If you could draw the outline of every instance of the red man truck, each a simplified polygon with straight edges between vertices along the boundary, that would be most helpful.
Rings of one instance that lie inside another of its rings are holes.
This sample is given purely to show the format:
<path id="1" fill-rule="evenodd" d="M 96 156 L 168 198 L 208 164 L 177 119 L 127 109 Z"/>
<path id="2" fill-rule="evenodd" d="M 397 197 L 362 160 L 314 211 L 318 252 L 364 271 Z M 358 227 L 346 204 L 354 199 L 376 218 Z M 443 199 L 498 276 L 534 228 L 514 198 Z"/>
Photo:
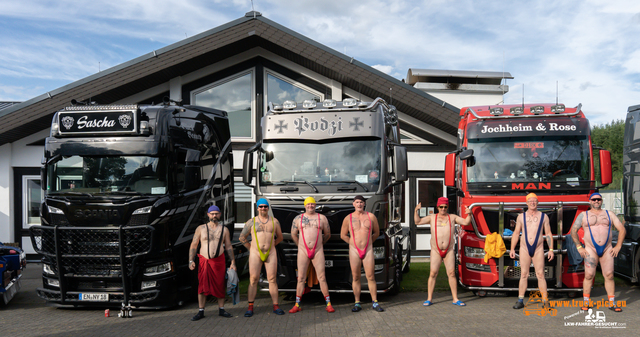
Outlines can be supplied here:
<path id="1" fill-rule="evenodd" d="M 570 229 L 577 215 L 588 208 L 588 196 L 602 186 L 597 186 L 594 165 L 595 147 L 591 141 L 589 122 L 581 110 L 581 105 L 569 109 L 562 104 L 524 104 L 461 108 L 458 132 L 458 150 L 446 156 L 445 173 L 445 185 L 455 188 L 458 214 L 462 214 L 466 206 L 472 210 L 472 223 L 461 227 L 457 236 L 457 271 L 460 284 L 480 296 L 491 294 L 505 294 L 509 291 L 517 291 L 520 273 L 517 256 L 515 260 L 509 258 L 511 234 L 518 214 L 526 211 L 525 194 L 535 192 L 539 199 L 539 209 L 549 217 L 554 240 L 553 250 L 556 257 L 551 261 L 545 261 L 545 277 L 550 291 L 580 291 L 584 275 L 584 266 L 570 259 L 565 244 L 571 241 Z M 501 257 L 484 260 L 485 237 L 492 232 L 500 233 L 508 251 Z M 610 152 L 601 149 L 599 155 L 601 185 L 612 183 Z M 537 281 L 532 267 L 529 278 L 530 291 L 536 289 Z M 549 247 L 545 244 L 545 256 Z"/>

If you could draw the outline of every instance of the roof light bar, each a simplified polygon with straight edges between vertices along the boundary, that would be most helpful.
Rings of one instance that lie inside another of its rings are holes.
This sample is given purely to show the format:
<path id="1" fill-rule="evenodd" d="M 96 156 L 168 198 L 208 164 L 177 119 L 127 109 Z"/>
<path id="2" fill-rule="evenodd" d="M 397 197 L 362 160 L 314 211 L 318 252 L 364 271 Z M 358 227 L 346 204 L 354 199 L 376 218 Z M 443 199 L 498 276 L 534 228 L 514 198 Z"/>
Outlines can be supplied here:
<path id="1" fill-rule="evenodd" d="M 337 106 L 337 104 L 336 100 L 330 99 L 326 99 L 322 102 L 322 106 L 325 108 L 332 108 Z"/>
<path id="2" fill-rule="evenodd" d="M 513 107 L 511 108 L 510 109 L 510 113 L 513 115 L 519 115 L 523 114 L 524 110 L 524 108 L 522 107 Z"/>
<path id="3" fill-rule="evenodd" d="M 555 113 L 556 114 L 563 113 L 565 110 L 565 105 L 563 104 L 556 104 L 558 105 L 553 105 L 551 108 L 551 112 Z"/>
<path id="4" fill-rule="evenodd" d="M 306 108 L 311 109 L 316 107 L 317 103 L 315 100 L 304 100 L 303 103 L 303 108 Z"/>
<path id="5" fill-rule="evenodd" d="M 538 115 L 544 113 L 544 107 L 542 106 L 534 106 L 530 108 L 530 112 L 536 115 Z"/>
<path id="6" fill-rule="evenodd" d="M 345 98 L 342 103 L 344 107 L 353 107 L 357 105 L 357 100 L 353 98 Z"/>
<path id="7" fill-rule="evenodd" d="M 69 106 L 64 108 L 65 111 L 83 111 L 106 110 L 134 110 L 138 109 L 138 105 L 134 104 L 127 105 L 87 105 L 73 106 Z"/>
<path id="8" fill-rule="evenodd" d="M 295 109 L 297 107 L 297 103 L 296 102 L 291 100 L 288 100 L 283 103 L 283 109 L 289 109 L 287 110 Z"/>
<path id="9" fill-rule="evenodd" d="M 495 107 L 490 109 L 490 114 L 495 116 L 502 115 L 504 111 L 505 110 L 501 107 Z"/>

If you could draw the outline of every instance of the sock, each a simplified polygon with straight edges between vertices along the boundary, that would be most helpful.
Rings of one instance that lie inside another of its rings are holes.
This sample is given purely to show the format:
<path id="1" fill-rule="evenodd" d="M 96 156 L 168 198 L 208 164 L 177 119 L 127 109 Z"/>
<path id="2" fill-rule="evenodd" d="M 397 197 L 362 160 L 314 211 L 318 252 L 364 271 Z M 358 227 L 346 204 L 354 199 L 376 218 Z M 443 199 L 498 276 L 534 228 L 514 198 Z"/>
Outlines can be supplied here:
<path id="1" fill-rule="evenodd" d="M 585 306 L 589 306 L 590 298 L 590 294 L 583 294 L 583 298 L 584 304 Z"/>
<path id="2" fill-rule="evenodd" d="M 361 305 L 360 301 L 356 301 L 355 303 L 355 307 L 356 306 L 360 307 Z"/>
<path id="3" fill-rule="evenodd" d="M 519 302 L 523 303 L 524 297 L 519 297 L 518 300 Z"/>
<path id="4" fill-rule="evenodd" d="M 277 304 L 273 304 L 273 310 L 275 311 L 279 309 L 279 305 Z"/>
<path id="5" fill-rule="evenodd" d="M 611 296 L 608 296 L 608 301 L 610 302 L 610 306 L 614 306 L 615 299 L 615 295 Z"/>
<path id="6" fill-rule="evenodd" d="M 327 307 L 328 306 L 332 305 L 331 304 L 330 300 L 330 296 L 326 296 L 325 299 Z"/>
<path id="7" fill-rule="evenodd" d="M 254 311 L 254 302 L 249 302 L 248 309 L 248 311 Z"/>
<path id="8" fill-rule="evenodd" d="M 296 296 L 296 301 L 295 306 L 300 307 L 301 297 L 302 296 Z"/>
<path id="9" fill-rule="evenodd" d="M 219 307 L 219 313 L 223 313 L 225 311 L 224 308 L 225 307 Z"/>
<path id="10" fill-rule="evenodd" d="M 372 305 L 374 306 L 372 307 L 375 307 L 379 305 L 377 300 L 373 301 Z"/>
<path id="11" fill-rule="evenodd" d="M 549 295 L 545 294 L 541 297 L 543 298 L 543 302 L 547 302 L 548 300 L 548 296 Z"/>
<path id="12" fill-rule="evenodd" d="M 202 313 L 204 312 L 204 308 L 199 308 L 199 312 L 203 312 Z"/>

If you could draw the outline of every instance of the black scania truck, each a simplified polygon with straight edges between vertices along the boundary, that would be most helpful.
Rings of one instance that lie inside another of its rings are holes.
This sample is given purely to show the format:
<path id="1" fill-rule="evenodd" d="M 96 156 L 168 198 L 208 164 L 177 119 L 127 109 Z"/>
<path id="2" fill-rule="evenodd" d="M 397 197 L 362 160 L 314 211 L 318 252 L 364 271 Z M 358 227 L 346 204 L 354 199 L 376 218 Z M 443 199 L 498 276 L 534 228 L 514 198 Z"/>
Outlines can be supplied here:
<path id="1" fill-rule="evenodd" d="M 40 297 L 54 304 L 80 306 L 131 306 L 149 308 L 170 307 L 196 295 L 197 274 L 188 269 L 188 249 L 197 226 L 205 222 L 207 208 L 214 203 L 222 210 L 222 220 L 232 234 L 234 229 L 233 166 L 229 125 L 226 112 L 198 106 L 180 106 L 166 103 L 161 105 L 74 105 L 61 110 L 54 115 L 50 135 L 46 140 L 41 177 L 45 195 L 41 205 L 41 226 L 31 227 L 31 240 L 43 263 L 43 286 L 36 291 Z"/>

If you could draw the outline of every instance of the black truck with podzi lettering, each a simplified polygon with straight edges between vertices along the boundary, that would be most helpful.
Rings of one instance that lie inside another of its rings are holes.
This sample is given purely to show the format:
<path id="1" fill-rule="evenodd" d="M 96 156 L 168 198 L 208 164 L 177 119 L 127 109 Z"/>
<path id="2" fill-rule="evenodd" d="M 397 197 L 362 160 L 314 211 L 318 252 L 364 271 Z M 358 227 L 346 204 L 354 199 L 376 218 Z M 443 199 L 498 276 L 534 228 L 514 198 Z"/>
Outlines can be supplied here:
<path id="1" fill-rule="evenodd" d="M 179 106 L 168 102 L 160 105 L 76 105 L 62 109 L 54 115 L 50 135 L 46 140 L 41 176 L 44 196 L 41 206 L 41 225 L 30 227 L 32 245 L 43 258 L 43 286 L 37 289 L 38 296 L 53 304 L 79 306 L 165 308 L 181 304 L 197 294 L 197 274 L 188 269 L 188 249 L 197 226 L 205 222 L 206 209 L 215 203 L 222 211 L 222 221 L 232 234 L 234 229 L 233 166 L 229 125 L 226 112 L 199 106 Z"/>

